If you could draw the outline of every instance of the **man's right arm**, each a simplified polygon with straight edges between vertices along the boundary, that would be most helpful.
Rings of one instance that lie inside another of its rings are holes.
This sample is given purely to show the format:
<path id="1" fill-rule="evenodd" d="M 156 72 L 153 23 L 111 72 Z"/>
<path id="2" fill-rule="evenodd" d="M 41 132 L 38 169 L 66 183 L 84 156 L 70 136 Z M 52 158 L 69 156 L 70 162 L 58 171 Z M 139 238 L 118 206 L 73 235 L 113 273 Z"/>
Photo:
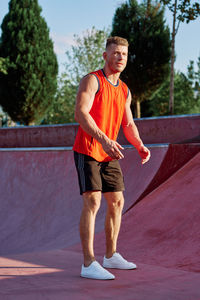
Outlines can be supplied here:
<path id="1" fill-rule="evenodd" d="M 119 149 L 124 149 L 118 143 L 108 138 L 98 127 L 95 121 L 89 113 L 92 107 L 94 101 L 95 95 L 98 90 L 98 83 L 96 77 L 93 75 L 88 75 L 82 79 L 80 83 L 77 95 L 75 111 L 75 119 L 80 125 L 84 131 L 96 139 L 100 143 L 101 143 L 104 150 L 111 158 L 118 159 L 123 158 L 123 155 Z"/>

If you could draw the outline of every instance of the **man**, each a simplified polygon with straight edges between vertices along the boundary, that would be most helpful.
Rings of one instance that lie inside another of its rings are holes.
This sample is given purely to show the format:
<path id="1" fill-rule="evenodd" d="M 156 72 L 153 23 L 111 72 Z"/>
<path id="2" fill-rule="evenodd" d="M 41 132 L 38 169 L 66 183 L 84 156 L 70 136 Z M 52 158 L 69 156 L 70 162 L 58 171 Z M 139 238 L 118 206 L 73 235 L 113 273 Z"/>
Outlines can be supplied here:
<path id="1" fill-rule="evenodd" d="M 124 188 L 123 177 L 118 160 L 125 157 L 122 153 L 123 147 L 116 141 L 121 123 L 126 137 L 129 141 L 138 151 L 143 163 L 147 162 L 150 157 L 150 152 L 143 144 L 140 138 L 138 131 L 134 122 L 130 107 L 131 101 L 131 95 L 127 86 L 119 79 L 120 73 L 126 68 L 128 53 L 128 44 L 127 40 L 119 37 L 112 37 L 107 39 L 106 50 L 103 54 L 105 64 L 103 69 L 89 74 L 82 79 L 80 83 L 77 98 L 75 113 L 75 119 L 80 124 L 73 148 L 75 162 L 78 174 L 80 188 L 80 192 L 83 197 L 83 207 L 80 222 L 80 236 L 82 245 L 84 260 L 81 271 L 81 276 L 86 278 L 101 279 L 114 279 L 114 276 L 104 268 L 133 269 L 137 268 L 134 263 L 126 261 L 117 251 L 117 241 L 121 223 L 121 219 L 124 202 L 123 192 Z M 101 201 L 102 192 L 107 202 L 107 211 L 105 224 L 106 242 L 106 252 L 103 262 L 103 267 L 96 261 L 93 248 L 95 220 Z"/>

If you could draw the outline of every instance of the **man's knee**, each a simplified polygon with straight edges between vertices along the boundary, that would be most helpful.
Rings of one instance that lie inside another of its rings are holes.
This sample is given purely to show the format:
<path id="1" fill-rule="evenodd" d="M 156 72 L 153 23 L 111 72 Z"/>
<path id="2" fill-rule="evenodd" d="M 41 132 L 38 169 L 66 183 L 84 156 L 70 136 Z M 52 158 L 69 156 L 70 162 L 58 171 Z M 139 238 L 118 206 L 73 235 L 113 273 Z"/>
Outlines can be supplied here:
<path id="1" fill-rule="evenodd" d="M 122 200 L 120 199 L 121 200 L 116 200 L 111 202 L 108 204 L 108 208 L 110 212 L 111 213 L 115 214 L 117 213 L 121 213 L 123 209 L 123 204 L 124 204 Z"/>
<path id="2" fill-rule="evenodd" d="M 93 213 L 97 213 L 98 209 L 99 210 L 101 202 L 101 192 L 99 191 L 89 191 L 84 193 L 83 192 L 84 208 L 84 209 Z"/>
<path id="3" fill-rule="evenodd" d="M 124 204 L 124 200 L 123 193 L 121 192 L 113 192 L 109 193 L 105 193 L 105 197 L 107 201 L 108 207 L 108 211 L 109 209 L 110 213 L 117 213 L 122 212 Z"/>

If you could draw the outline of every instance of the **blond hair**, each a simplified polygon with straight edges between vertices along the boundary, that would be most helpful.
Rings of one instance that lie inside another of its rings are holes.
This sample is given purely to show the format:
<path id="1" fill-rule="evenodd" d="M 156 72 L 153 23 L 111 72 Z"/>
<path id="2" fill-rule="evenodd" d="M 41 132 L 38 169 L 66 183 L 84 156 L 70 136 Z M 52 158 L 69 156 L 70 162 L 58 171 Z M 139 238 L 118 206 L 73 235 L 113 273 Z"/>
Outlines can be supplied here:
<path id="1" fill-rule="evenodd" d="M 120 45 L 125 46 L 129 47 L 127 46 L 129 46 L 128 41 L 124 38 L 116 36 L 112 37 L 109 37 L 106 42 L 106 49 L 112 44 Z"/>

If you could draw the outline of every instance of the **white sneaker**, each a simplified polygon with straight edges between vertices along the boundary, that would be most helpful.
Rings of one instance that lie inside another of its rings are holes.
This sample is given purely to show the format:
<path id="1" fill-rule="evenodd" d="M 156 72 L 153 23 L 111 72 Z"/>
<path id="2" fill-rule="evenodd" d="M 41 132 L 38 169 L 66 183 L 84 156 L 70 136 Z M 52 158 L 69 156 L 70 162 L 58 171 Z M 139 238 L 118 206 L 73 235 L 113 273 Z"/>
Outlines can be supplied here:
<path id="1" fill-rule="evenodd" d="M 129 262 L 122 257 L 119 253 L 114 253 L 112 257 L 108 259 L 104 256 L 103 263 L 103 267 L 108 268 L 124 269 L 125 270 L 132 269 L 136 269 L 137 267 L 134 263 L 130 262 Z"/>
<path id="2" fill-rule="evenodd" d="M 115 276 L 106 270 L 96 261 L 94 261 L 87 267 L 86 268 L 83 264 L 82 266 L 81 273 L 81 277 L 93 279 L 104 280 L 108 280 L 115 279 Z"/>

